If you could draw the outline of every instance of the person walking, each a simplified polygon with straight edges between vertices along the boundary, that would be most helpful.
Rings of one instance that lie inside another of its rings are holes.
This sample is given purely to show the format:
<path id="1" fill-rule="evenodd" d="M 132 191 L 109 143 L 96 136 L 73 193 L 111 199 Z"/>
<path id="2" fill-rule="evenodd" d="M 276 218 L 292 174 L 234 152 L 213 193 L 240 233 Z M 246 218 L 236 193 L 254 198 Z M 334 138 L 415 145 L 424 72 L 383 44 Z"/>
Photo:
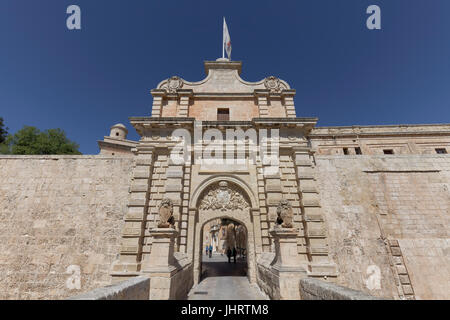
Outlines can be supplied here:
<path id="1" fill-rule="evenodd" d="M 213 257 L 212 256 L 212 252 L 213 248 L 211 244 L 209 247 L 209 258 Z"/>
<path id="2" fill-rule="evenodd" d="M 234 259 L 234 263 L 236 263 L 236 259 L 237 251 L 235 247 L 233 247 L 233 249 L 232 254 Z"/>
<path id="3" fill-rule="evenodd" d="M 228 247 L 227 251 L 228 263 L 232 262 L 231 261 L 231 258 L 232 252 L 230 248 Z"/>
<path id="4" fill-rule="evenodd" d="M 206 246 L 206 253 L 204 254 L 208 255 L 209 246 L 207 244 Z"/>

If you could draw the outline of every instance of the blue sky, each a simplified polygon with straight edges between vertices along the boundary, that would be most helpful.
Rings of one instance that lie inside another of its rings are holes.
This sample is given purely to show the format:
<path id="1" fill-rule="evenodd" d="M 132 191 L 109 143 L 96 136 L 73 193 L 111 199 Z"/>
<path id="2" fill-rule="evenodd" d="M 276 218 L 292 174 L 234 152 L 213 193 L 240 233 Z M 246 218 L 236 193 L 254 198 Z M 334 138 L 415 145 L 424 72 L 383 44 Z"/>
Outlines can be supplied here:
<path id="1" fill-rule="evenodd" d="M 0 113 L 12 133 L 26 125 L 32 125 L 42 129 L 63 128 L 70 139 L 80 144 L 80 151 L 86 154 L 98 154 L 97 140 L 108 134 L 110 125 L 121 122 L 128 126 L 130 140 L 139 138 L 128 122 L 128 116 L 148 116 L 151 112 L 152 98 L 149 91 L 165 78 L 176 75 L 190 81 L 197 81 L 204 78 L 203 60 L 216 60 L 222 53 L 222 16 L 226 17 L 232 41 L 233 59 L 243 61 L 242 79 L 254 82 L 272 74 L 282 78 L 298 91 L 295 100 L 298 117 L 319 117 L 319 126 L 350 125 L 437 123 L 450 122 L 450 0 L 400 0 L 378 1 L 355 0 L 235 1 L 193 0 L 189 1 L 109 0 L 0 0 Z M 82 31 L 69 31 L 66 27 L 66 8 L 72 4 L 79 5 L 82 12 Z M 382 14 L 382 30 L 367 30 L 366 25 L 366 8 L 372 4 L 380 5 Z"/>

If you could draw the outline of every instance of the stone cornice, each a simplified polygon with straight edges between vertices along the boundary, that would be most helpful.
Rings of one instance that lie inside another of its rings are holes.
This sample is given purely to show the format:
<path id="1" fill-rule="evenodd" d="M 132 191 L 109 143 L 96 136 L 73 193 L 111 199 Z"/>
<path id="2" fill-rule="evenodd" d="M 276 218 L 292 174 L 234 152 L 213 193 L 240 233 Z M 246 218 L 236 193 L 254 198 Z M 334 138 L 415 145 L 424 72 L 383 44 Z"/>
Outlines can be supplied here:
<path id="1" fill-rule="evenodd" d="M 270 124 L 270 125 L 278 123 L 289 124 L 289 123 L 294 124 L 298 123 L 301 124 L 309 124 L 314 125 L 318 122 L 318 118 L 311 118 L 313 117 L 303 118 L 298 117 L 296 118 L 279 118 L 265 117 L 263 118 L 254 118 L 251 120 L 255 123 L 260 124 Z"/>
<path id="2" fill-rule="evenodd" d="M 242 68 L 242 61 L 204 61 L 204 66 L 206 75 L 208 75 L 211 69 L 228 69 L 237 70 L 239 76 L 241 74 Z"/>
<path id="3" fill-rule="evenodd" d="M 340 133 L 320 134 L 312 133 L 308 136 L 312 139 L 333 139 L 338 137 L 342 138 L 371 137 L 388 137 L 393 136 L 397 137 L 400 136 L 404 137 L 411 136 L 417 137 L 418 136 L 450 136 L 450 131 L 426 131 L 404 132 L 397 132 L 394 131 L 390 132 L 371 132 L 349 133 Z"/>
<path id="4" fill-rule="evenodd" d="M 134 146 L 136 143 L 136 141 L 125 139 L 120 139 L 113 137 L 108 136 L 104 136 L 104 140 L 99 140 L 102 141 L 107 142 L 115 144 L 118 144 L 126 146 Z"/>
<path id="5" fill-rule="evenodd" d="M 153 97 L 162 97 L 166 98 L 170 100 L 175 100 L 182 96 L 187 96 L 191 97 L 195 99 L 209 99 L 213 98 L 218 99 L 234 99 L 232 98 L 241 99 L 245 98 L 250 99 L 255 98 L 259 96 L 265 96 L 273 98 L 293 97 L 297 92 L 293 89 L 282 90 L 281 92 L 270 92 L 269 90 L 261 89 L 255 89 L 254 92 L 195 92 L 191 89 L 179 89 L 171 93 L 166 91 L 162 89 L 152 89 L 151 93 Z"/>
<path id="6" fill-rule="evenodd" d="M 294 127 L 298 125 L 305 126 L 309 126 L 313 127 L 316 123 L 318 119 L 316 118 L 273 118 L 266 117 L 262 118 L 254 118 L 250 121 L 198 121 L 205 125 L 212 126 L 210 125 L 238 126 L 261 125 Z M 130 117 L 129 120 L 132 125 L 139 124 L 153 125 L 156 127 L 163 126 L 169 124 L 181 125 L 195 123 L 195 118 L 191 117 Z"/>
<path id="7" fill-rule="evenodd" d="M 194 123 L 195 119 L 196 118 L 188 117 L 129 117 L 129 119 L 130 123 L 134 126 L 136 124 L 153 124 L 157 125 L 162 124 L 160 125 L 173 124 L 189 124 Z"/>
<path id="8" fill-rule="evenodd" d="M 116 149 L 120 149 L 129 151 L 137 145 L 139 143 L 136 141 L 119 139 L 107 136 L 106 137 L 105 135 L 104 140 L 98 140 L 98 145 L 100 149 L 102 149 L 106 147 L 111 147 Z"/>
<path id="9" fill-rule="evenodd" d="M 430 124 L 428 125 L 391 125 L 357 126 L 327 127 L 315 127 L 309 136 L 313 139 L 326 139 L 340 137 L 378 137 L 401 136 L 417 136 L 424 135 L 422 136 L 437 135 L 441 136 L 444 135 L 450 135 L 450 124 Z"/>
<path id="10" fill-rule="evenodd" d="M 256 124 L 254 125 L 261 127 L 261 126 L 275 128 L 285 127 L 296 128 L 303 128 L 305 135 L 308 135 L 314 127 L 317 122 L 318 118 L 255 118 L 251 120 Z"/>
<path id="11" fill-rule="evenodd" d="M 219 129 L 227 127 L 232 127 L 237 128 L 241 127 L 266 128 L 296 128 L 304 131 L 304 135 L 307 135 L 313 128 L 317 121 L 317 118 L 254 118 L 250 121 L 201 121 L 203 127 L 215 127 Z M 141 136 L 144 134 L 144 129 L 182 128 L 181 127 L 188 129 L 193 128 L 195 122 L 195 118 L 189 117 L 129 117 L 130 122 Z"/>

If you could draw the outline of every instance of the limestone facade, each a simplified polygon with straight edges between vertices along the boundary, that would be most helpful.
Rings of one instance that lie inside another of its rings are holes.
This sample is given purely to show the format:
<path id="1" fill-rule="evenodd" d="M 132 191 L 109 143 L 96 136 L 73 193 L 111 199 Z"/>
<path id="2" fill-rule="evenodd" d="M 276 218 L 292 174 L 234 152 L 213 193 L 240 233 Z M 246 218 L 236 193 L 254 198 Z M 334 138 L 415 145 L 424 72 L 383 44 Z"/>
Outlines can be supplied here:
<path id="1" fill-rule="evenodd" d="M 58 299 L 71 296 L 110 284 L 110 269 L 120 247 L 120 233 L 124 225 L 123 218 L 127 208 L 131 172 L 135 160 L 129 157 L 107 156 L 60 156 L 0 156 L 0 299 Z"/>
<path id="2" fill-rule="evenodd" d="M 1 298 L 62 298 L 75 295 L 103 285 L 137 276 L 150 277 L 150 299 L 179 299 L 200 280 L 202 255 L 205 250 L 203 228 L 220 219 L 236 220 L 245 231 L 248 278 L 274 299 L 299 299 L 299 279 L 310 277 L 336 283 L 377 296 L 398 299 L 414 299 L 450 298 L 449 248 L 450 160 L 450 125 L 316 127 L 317 118 L 300 118 L 296 116 L 294 102 L 295 91 L 283 80 L 270 76 L 258 82 L 247 82 L 240 78 L 242 63 L 220 59 L 205 63 L 206 78 L 198 82 L 190 82 L 175 76 L 163 81 L 152 91 L 153 103 L 151 117 L 134 117 L 129 120 L 140 136 L 140 141 L 129 141 L 122 125 L 112 126 L 110 136 L 99 142 L 100 156 L 60 156 L 0 157 L 0 217 L 1 235 L 0 266 L 1 270 L 0 289 Z M 159 230 L 159 207 L 166 198 L 170 200 L 175 224 L 172 230 Z M 277 230 L 277 210 L 281 201 L 287 201 L 292 209 L 292 228 Z M 216 149 L 208 153 L 212 140 L 226 149 L 234 147 L 231 162 L 219 163 L 203 161 L 216 159 Z M 278 159 L 277 171 L 252 149 L 264 149 Z M 225 138 L 230 131 L 243 130 L 245 149 L 239 149 L 239 140 Z M 185 157 L 181 163 L 173 158 L 175 151 Z M 79 283 L 71 277 L 75 271 L 82 275 Z M 277 129 L 278 139 L 271 135 Z"/>

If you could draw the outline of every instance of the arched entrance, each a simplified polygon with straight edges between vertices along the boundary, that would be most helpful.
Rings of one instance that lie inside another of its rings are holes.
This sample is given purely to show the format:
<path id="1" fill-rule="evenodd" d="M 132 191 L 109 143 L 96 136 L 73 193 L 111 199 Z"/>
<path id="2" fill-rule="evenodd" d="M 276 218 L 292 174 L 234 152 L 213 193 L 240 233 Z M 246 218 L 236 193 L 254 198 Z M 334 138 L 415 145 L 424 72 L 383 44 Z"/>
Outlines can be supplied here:
<path id="1" fill-rule="evenodd" d="M 205 251 L 205 246 L 203 246 L 203 229 L 206 223 L 215 219 L 228 219 L 236 222 L 245 228 L 247 241 L 246 252 L 247 271 L 246 273 L 250 283 L 256 283 L 255 244 L 253 218 L 252 213 L 257 207 L 256 200 L 249 188 L 241 181 L 233 177 L 223 176 L 210 178 L 195 191 L 191 201 L 191 211 L 195 212 L 195 225 L 192 244 L 193 250 L 194 272 L 194 284 L 198 284 L 202 275 L 201 270 L 202 256 Z"/>
<path id="2" fill-rule="evenodd" d="M 211 277 L 247 276 L 248 271 L 247 256 L 247 231 L 244 225 L 237 221 L 226 217 L 211 220 L 206 222 L 201 229 L 202 233 L 201 235 L 203 251 L 201 255 L 200 274 L 200 280 Z"/>

